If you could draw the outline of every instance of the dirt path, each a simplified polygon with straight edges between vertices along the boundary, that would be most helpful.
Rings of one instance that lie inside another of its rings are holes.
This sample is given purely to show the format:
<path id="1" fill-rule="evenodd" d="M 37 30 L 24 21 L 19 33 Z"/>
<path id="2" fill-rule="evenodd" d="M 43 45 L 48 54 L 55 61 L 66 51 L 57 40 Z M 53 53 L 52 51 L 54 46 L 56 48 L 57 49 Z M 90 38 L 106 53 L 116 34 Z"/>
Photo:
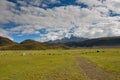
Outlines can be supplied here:
<path id="1" fill-rule="evenodd" d="M 76 57 L 76 59 L 79 63 L 80 68 L 82 69 L 85 75 L 86 77 L 87 75 L 88 80 L 118 80 L 114 78 L 112 74 L 111 76 L 111 74 L 107 72 L 103 69 L 99 67 L 94 63 L 82 57 Z"/>

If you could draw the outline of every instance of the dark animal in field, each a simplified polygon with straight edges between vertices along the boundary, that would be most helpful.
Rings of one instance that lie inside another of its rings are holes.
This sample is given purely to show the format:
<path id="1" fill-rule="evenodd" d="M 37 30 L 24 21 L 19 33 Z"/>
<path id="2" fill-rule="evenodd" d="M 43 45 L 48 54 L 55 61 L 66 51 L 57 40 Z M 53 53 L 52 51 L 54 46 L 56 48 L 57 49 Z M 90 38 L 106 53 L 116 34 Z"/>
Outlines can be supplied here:
<path id="1" fill-rule="evenodd" d="M 97 54 L 98 53 L 101 51 L 97 50 Z"/>
<path id="2" fill-rule="evenodd" d="M 97 53 L 102 52 L 106 52 L 104 51 L 97 50 Z"/>
<path id="3" fill-rule="evenodd" d="M 47 54 L 50 55 L 51 55 L 51 53 Z"/>

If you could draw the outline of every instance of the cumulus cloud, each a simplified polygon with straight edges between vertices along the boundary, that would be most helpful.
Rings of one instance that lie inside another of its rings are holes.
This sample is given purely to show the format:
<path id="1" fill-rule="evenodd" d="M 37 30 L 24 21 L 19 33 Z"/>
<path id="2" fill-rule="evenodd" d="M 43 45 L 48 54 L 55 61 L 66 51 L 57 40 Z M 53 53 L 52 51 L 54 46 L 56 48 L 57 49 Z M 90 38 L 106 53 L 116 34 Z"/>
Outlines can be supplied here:
<path id="1" fill-rule="evenodd" d="M 44 0 L 35 0 L 34 3 L 30 2 L 31 4 L 30 6 L 26 6 L 25 7 L 26 3 L 22 1 L 20 2 L 21 6 L 19 6 L 19 9 L 15 8 L 16 6 L 16 4 L 5 0 L 1 0 L 0 3 L 0 11 L 3 11 L 1 12 L 0 13 L 0 23 L 2 23 L 6 24 L 10 22 L 13 22 L 20 25 L 10 28 L 9 30 L 11 34 L 21 35 L 25 36 L 23 35 L 29 34 L 27 35 L 34 34 L 40 35 L 40 38 L 36 38 L 37 40 L 44 41 L 59 39 L 63 38 L 64 37 L 69 37 L 72 35 L 82 37 L 93 38 L 97 37 L 114 36 L 119 36 L 120 34 L 120 27 L 119 19 L 120 21 L 120 16 L 113 16 L 115 17 L 110 16 L 110 10 L 114 12 L 111 14 L 120 14 L 119 5 L 120 1 L 118 0 L 76 0 L 77 3 L 83 3 L 89 6 L 86 8 L 81 8 L 80 6 L 76 5 L 77 6 L 73 5 L 63 6 L 45 9 L 44 8 L 33 6 L 36 5 L 38 6 L 44 3 L 41 2 Z M 60 0 L 50 0 L 50 2 L 45 4 L 60 3 Z M 47 32 L 46 34 L 40 33 L 41 28 L 42 29 L 45 28 Z"/>
<path id="2" fill-rule="evenodd" d="M 10 37 L 9 32 L 1 28 L 0 29 L 0 36 L 2 36 L 10 39 L 12 40 L 14 39 Z"/>
<path id="3" fill-rule="evenodd" d="M 14 4 L 9 2 L 5 0 L 1 0 L 0 3 L 0 23 L 9 23 L 9 19 L 10 21 L 14 15 L 10 10 L 10 8 L 14 6 Z"/>
<path id="4" fill-rule="evenodd" d="M 90 7 L 102 5 L 103 0 L 77 0 L 78 3 L 84 3 L 88 5 Z"/>

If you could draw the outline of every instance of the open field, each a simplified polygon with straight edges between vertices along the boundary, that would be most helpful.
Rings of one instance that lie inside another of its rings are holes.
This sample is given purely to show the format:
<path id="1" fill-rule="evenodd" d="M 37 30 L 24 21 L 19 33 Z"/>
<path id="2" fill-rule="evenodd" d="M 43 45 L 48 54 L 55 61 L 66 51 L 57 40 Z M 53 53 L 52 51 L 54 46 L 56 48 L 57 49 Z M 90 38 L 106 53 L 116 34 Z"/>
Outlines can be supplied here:
<path id="1" fill-rule="evenodd" d="M 118 49 L 77 49 L 73 50 L 47 50 L 23 51 L 0 51 L 0 80 L 120 80 L 120 50 Z"/>

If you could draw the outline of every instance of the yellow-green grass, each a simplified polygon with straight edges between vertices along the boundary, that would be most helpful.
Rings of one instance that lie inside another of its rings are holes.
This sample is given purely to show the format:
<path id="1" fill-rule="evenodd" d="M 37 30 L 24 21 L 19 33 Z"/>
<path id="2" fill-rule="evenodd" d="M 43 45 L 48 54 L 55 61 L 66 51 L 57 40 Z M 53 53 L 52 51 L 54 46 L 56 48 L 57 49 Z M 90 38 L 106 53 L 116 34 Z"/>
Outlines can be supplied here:
<path id="1" fill-rule="evenodd" d="M 101 67 L 106 70 L 112 72 L 116 72 L 120 73 L 120 49 L 92 49 L 90 51 L 90 49 L 83 52 L 87 52 L 80 55 L 80 56 L 84 57 L 88 59 L 93 62 L 94 62 L 100 67 Z M 99 51 L 101 52 L 96 52 Z"/>
<path id="2" fill-rule="evenodd" d="M 78 64 L 74 58 L 75 57 L 72 57 L 71 51 L 61 50 L 44 50 L 42 51 L 1 51 L 0 54 L 0 80 L 86 80 L 86 78 L 83 74 Z"/>
<path id="3" fill-rule="evenodd" d="M 111 72 L 115 72 L 120 73 L 120 51 L 119 49 L 75 49 L 73 50 L 43 50 L 21 51 L 0 51 L 0 80 L 87 80 L 87 78 L 84 74 L 83 70 L 81 70 L 81 69 L 78 62 L 75 58 L 78 57 L 84 57 L 89 60 L 96 63 L 99 67 L 104 68 L 106 71 Z M 97 52 L 97 50 L 101 51 L 99 52 Z"/>

